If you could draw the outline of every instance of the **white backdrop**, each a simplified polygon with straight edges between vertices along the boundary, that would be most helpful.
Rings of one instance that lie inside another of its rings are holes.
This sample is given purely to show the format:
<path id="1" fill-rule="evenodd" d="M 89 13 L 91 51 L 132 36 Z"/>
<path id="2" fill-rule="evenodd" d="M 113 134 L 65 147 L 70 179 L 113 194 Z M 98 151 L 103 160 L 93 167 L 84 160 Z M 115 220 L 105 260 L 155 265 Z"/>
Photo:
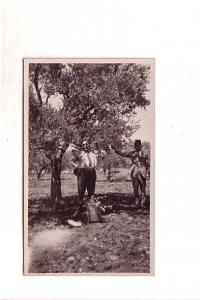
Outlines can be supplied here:
<path id="1" fill-rule="evenodd" d="M 199 274 L 200 264 L 200 223 L 199 212 L 200 206 L 199 185 L 200 149 L 199 145 L 200 73 L 200 1 L 196 0 L 184 1 L 151 1 L 135 0 L 112 1 L 106 0 L 42 1 L 16 1 L 6 0 L 1 2 L 1 31 L 2 35 L 1 44 L 1 109 L 1 136 L 1 161 L 0 228 L 0 299 L 200 299 L 200 278 Z M 22 73 L 22 57 L 70 58 L 69 57 L 97 58 L 101 57 L 114 58 L 156 57 L 156 265 L 154 277 L 50 277 L 23 277 L 22 272 Z"/>

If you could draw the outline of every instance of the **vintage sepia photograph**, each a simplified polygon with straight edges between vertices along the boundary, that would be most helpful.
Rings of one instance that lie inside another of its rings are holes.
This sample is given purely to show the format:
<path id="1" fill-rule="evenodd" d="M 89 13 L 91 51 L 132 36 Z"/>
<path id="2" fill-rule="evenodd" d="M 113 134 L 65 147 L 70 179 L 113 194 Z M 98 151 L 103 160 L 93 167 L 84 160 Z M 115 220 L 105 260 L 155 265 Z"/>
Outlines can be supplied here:
<path id="1" fill-rule="evenodd" d="M 155 196 L 154 192 L 155 100 L 155 60 L 147 58 L 130 59 L 26 59 L 24 61 L 24 198 L 24 275 L 53 275 L 154 275 Z"/>

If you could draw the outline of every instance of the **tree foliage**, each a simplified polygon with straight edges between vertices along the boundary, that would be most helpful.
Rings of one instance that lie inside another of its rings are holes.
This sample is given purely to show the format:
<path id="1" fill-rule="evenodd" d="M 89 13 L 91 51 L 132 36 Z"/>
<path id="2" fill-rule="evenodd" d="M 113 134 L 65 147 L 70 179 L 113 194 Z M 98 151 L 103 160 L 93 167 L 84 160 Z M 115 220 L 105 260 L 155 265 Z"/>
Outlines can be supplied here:
<path id="1" fill-rule="evenodd" d="M 123 139 L 129 137 L 139 126 L 135 121 L 135 109 L 138 107 L 145 108 L 150 103 L 146 96 L 148 85 L 150 67 L 145 65 L 135 64 L 56 64 L 30 64 L 29 73 L 29 144 L 30 154 L 34 151 L 42 151 L 52 164 L 56 160 L 62 160 L 65 151 L 71 142 L 79 145 L 83 139 L 88 139 L 96 149 L 102 148 L 106 149 L 108 145 L 113 143 L 120 148 L 123 143 Z M 63 106 L 56 110 L 55 105 L 49 105 L 48 100 L 53 94 L 55 102 L 58 95 L 62 100 Z"/>
<path id="2" fill-rule="evenodd" d="M 34 74 L 38 75 L 38 85 L 40 90 L 40 94 L 44 93 L 46 98 L 56 93 L 63 96 L 63 108 L 54 115 L 53 109 L 42 106 L 39 97 L 38 102 L 41 111 L 43 124 L 39 129 L 44 128 L 49 133 L 55 131 L 55 135 L 59 131 L 59 135 L 67 134 L 69 141 L 79 142 L 82 138 L 88 138 L 95 141 L 118 140 L 129 132 L 129 136 L 134 129 L 134 125 L 135 107 L 145 108 L 150 102 L 146 98 L 146 93 L 147 89 L 149 72 L 150 70 L 148 66 L 133 64 L 72 64 L 68 65 L 56 64 L 31 64 L 30 73 L 30 78 L 35 84 Z M 53 120 L 49 121 L 53 116 L 54 122 L 57 116 L 60 121 L 53 129 Z M 40 71 L 39 76 L 36 71 L 39 69 Z"/>

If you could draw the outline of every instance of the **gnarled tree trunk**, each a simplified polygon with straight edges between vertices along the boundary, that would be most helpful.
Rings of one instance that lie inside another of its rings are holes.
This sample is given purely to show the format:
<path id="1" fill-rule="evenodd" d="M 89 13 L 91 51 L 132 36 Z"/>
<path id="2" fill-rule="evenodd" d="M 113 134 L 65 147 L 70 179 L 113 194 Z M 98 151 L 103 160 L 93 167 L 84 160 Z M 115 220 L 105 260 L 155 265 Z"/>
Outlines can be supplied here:
<path id="1" fill-rule="evenodd" d="M 51 180 L 51 201 L 55 204 L 59 204 L 62 199 L 61 186 L 61 177 L 60 179 L 61 173 L 61 159 L 59 158 L 53 158 L 51 162 L 52 171 Z"/>

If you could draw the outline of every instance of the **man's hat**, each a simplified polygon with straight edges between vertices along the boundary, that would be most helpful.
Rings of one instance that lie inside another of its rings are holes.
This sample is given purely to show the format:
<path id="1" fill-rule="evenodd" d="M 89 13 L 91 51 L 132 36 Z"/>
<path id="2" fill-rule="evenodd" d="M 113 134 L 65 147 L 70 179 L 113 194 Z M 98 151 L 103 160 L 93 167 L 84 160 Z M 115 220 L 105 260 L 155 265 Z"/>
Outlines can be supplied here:
<path id="1" fill-rule="evenodd" d="M 141 140 L 137 139 L 136 141 L 135 139 L 134 145 L 137 146 L 141 146 L 142 144 L 141 145 Z"/>

